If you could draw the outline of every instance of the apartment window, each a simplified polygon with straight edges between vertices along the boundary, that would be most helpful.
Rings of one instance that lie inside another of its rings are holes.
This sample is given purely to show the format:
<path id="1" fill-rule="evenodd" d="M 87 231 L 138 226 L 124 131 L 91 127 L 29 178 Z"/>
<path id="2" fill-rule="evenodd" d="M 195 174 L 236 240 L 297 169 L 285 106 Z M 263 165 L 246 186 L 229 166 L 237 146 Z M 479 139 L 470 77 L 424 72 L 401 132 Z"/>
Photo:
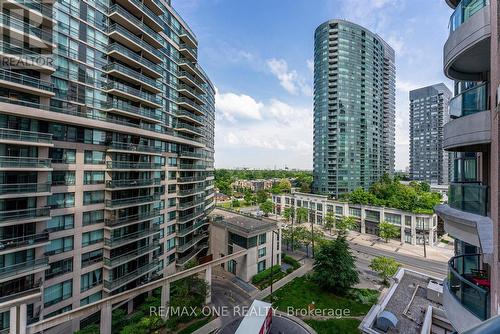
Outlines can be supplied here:
<path id="1" fill-rule="evenodd" d="M 102 190 L 100 191 L 85 191 L 83 195 L 83 205 L 99 204 L 104 203 L 104 191 Z"/>
<path id="2" fill-rule="evenodd" d="M 69 186 L 75 185 L 75 172 L 73 171 L 53 171 L 51 174 L 51 184 L 54 186 L 64 185 Z"/>
<path id="3" fill-rule="evenodd" d="M 397 225 L 401 225 L 401 215 L 393 214 L 389 213 L 385 213 L 385 217 L 384 217 L 387 222 Z"/>
<path id="4" fill-rule="evenodd" d="M 45 279 L 50 279 L 73 271 L 73 258 L 69 258 L 67 259 L 66 259 L 50 263 L 50 269 L 45 270 Z"/>
<path id="5" fill-rule="evenodd" d="M 49 151 L 49 156 L 52 160 L 52 164 L 53 163 L 73 164 L 76 163 L 76 150 L 74 149 L 54 148 L 50 148 Z"/>
<path id="6" fill-rule="evenodd" d="M 167 240 L 166 245 L 167 251 L 169 251 L 175 247 L 175 238 L 170 238 L 172 239 Z"/>
<path id="7" fill-rule="evenodd" d="M 44 319 L 47 319 L 55 316 L 72 310 L 72 305 L 68 305 L 55 311 L 48 314 L 44 316 Z"/>
<path id="8" fill-rule="evenodd" d="M 335 209 L 336 214 L 343 215 L 343 207 L 339 206 L 336 206 Z"/>
<path id="9" fill-rule="evenodd" d="M 261 245 L 266 243 L 266 234 L 264 233 L 265 234 L 260 234 L 259 237 L 259 245 Z"/>
<path id="10" fill-rule="evenodd" d="M 85 171 L 84 174 L 84 183 L 85 185 L 98 184 L 104 184 L 105 176 L 105 172 L 103 171 Z"/>
<path id="11" fill-rule="evenodd" d="M 102 299 L 102 293 L 103 292 L 99 291 L 86 297 L 80 300 L 80 306 L 82 306 L 96 302 Z"/>
<path id="12" fill-rule="evenodd" d="M 74 217 L 73 213 L 68 215 L 54 216 L 48 221 L 47 222 L 47 229 L 52 232 L 57 231 L 65 230 L 74 228 Z"/>
<path id="13" fill-rule="evenodd" d="M 67 281 L 63 282 L 45 288 L 44 293 L 44 307 L 48 307 L 55 304 L 72 297 L 72 279 Z"/>
<path id="14" fill-rule="evenodd" d="M 102 261 L 103 257 L 103 253 L 102 249 L 101 249 L 93 251 L 82 254 L 81 259 L 81 267 L 85 267 L 90 265 L 94 263 Z"/>
<path id="15" fill-rule="evenodd" d="M 166 228 L 167 237 L 168 236 L 172 234 L 175 233 L 175 225 L 169 225 Z"/>
<path id="16" fill-rule="evenodd" d="M 103 229 L 99 230 L 88 232 L 82 234 L 82 247 L 83 247 L 97 243 L 103 241 Z"/>
<path id="17" fill-rule="evenodd" d="M 102 283 L 102 268 L 93 271 L 82 275 L 81 276 L 81 292 L 83 292 L 92 288 Z"/>
<path id="18" fill-rule="evenodd" d="M 258 262 L 258 273 L 259 273 L 265 270 L 266 268 L 266 260 L 261 260 L 263 261 Z"/>
<path id="19" fill-rule="evenodd" d="M 74 248 L 74 243 L 73 236 L 70 236 L 66 237 L 53 240 L 50 241 L 50 244 L 45 247 L 45 254 L 48 255 L 52 255 L 61 253 L 73 250 Z"/>
<path id="20" fill-rule="evenodd" d="M 87 164 L 104 164 L 105 162 L 105 152 L 101 151 L 97 151 L 85 150 L 84 155 L 84 163 Z"/>
<path id="21" fill-rule="evenodd" d="M 266 254 L 266 249 L 264 246 L 262 249 L 261 247 L 258 251 L 258 257 L 260 258 L 265 256 Z"/>
<path id="22" fill-rule="evenodd" d="M 74 207 L 74 193 L 58 193 L 52 195 L 48 197 L 48 205 L 53 209 Z"/>
<path id="23" fill-rule="evenodd" d="M 87 226 L 89 225 L 102 223 L 104 220 L 104 210 L 93 210 L 95 211 L 91 211 L 83 212 L 83 217 L 82 222 L 83 226 Z"/>
<path id="24" fill-rule="evenodd" d="M 349 216 L 357 217 L 361 217 L 361 209 L 355 208 L 350 207 L 349 210 Z"/>

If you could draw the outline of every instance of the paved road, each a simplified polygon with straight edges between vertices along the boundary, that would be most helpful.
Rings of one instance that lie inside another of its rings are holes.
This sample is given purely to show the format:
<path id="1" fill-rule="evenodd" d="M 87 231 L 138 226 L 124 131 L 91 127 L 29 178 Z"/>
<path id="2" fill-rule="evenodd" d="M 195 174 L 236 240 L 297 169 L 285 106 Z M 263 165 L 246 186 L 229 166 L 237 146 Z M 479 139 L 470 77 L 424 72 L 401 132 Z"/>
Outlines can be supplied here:
<path id="1" fill-rule="evenodd" d="M 220 311 L 223 307 L 229 312 L 228 316 L 221 316 L 221 322 L 225 324 L 232 321 L 234 319 L 233 314 L 233 310 L 236 306 L 245 305 L 251 305 L 252 298 L 241 289 L 233 283 L 226 279 L 217 279 L 213 277 L 212 280 L 211 293 L 213 306 Z"/>
<path id="2" fill-rule="evenodd" d="M 303 328 L 299 326 L 291 320 L 287 318 L 278 316 L 274 316 L 272 322 L 269 334 L 280 334 L 284 333 L 289 334 L 308 334 L 309 332 Z M 220 334 L 231 334 L 235 333 L 235 332 L 242 320 L 242 318 L 238 318 L 233 321 L 222 328 Z"/>

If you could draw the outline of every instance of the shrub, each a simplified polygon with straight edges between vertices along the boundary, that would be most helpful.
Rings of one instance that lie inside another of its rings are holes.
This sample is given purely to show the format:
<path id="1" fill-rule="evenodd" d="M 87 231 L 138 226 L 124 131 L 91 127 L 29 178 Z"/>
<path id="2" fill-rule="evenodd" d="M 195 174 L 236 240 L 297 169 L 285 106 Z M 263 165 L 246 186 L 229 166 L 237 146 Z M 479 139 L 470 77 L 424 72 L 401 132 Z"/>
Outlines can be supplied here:
<path id="1" fill-rule="evenodd" d="M 269 268 L 257 274 L 252 277 L 252 283 L 254 284 L 258 284 L 271 277 L 271 268 Z M 276 265 L 272 267 L 273 269 L 273 273 L 276 274 L 281 271 L 281 269 L 279 265 Z"/>
<path id="2" fill-rule="evenodd" d="M 298 261 L 291 257 L 287 255 L 283 254 L 282 259 L 283 262 L 290 265 L 294 268 L 294 270 L 298 269 L 300 267 L 300 263 Z"/>
<path id="3" fill-rule="evenodd" d="M 289 274 L 294 271 L 294 268 L 292 267 L 290 267 L 286 270 L 287 274 Z"/>

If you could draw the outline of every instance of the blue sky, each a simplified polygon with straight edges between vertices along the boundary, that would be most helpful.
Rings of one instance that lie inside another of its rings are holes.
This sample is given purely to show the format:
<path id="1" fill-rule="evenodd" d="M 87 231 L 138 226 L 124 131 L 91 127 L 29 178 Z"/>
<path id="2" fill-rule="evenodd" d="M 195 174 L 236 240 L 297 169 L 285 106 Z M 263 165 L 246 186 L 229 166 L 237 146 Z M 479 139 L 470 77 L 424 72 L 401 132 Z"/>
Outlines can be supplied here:
<path id="1" fill-rule="evenodd" d="M 451 90 L 451 82 L 444 77 L 442 69 L 442 49 L 448 33 L 448 21 L 452 11 L 443 0 L 219 0 L 173 0 L 173 5 L 194 31 L 199 41 L 199 61 L 211 78 L 217 89 L 216 104 L 216 167 L 282 168 L 286 166 L 293 168 L 312 169 L 312 82 L 313 36 L 315 28 L 324 21 L 334 18 L 346 19 L 366 27 L 386 40 L 396 51 L 397 90 L 396 147 L 396 169 L 404 169 L 408 164 L 408 90 L 444 81 Z"/>

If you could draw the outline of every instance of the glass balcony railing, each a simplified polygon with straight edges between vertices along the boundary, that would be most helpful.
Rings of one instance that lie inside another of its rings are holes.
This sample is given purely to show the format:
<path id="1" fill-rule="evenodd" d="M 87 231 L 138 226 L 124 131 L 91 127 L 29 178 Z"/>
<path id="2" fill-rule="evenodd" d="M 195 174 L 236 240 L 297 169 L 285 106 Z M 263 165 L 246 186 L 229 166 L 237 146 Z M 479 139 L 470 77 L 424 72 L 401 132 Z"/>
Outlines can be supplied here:
<path id="1" fill-rule="evenodd" d="M 115 12 L 119 14 L 124 17 L 135 26 L 151 36 L 154 39 L 156 35 L 157 37 L 157 33 L 146 25 L 146 24 L 142 22 L 133 15 L 128 11 L 119 5 L 117 4 L 113 4 L 108 11 L 108 14 Z"/>
<path id="2" fill-rule="evenodd" d="M 143 82 L 152 87 L 159 89 L 161 88 L 161 83 L 153 79 L 148 77 L 143 74 L 133 70 L 130 68 L 126 66 L 116 63 L 112 63 L 105 65 L 103 68 L 104 71 L 115 71 L 120 72 L 134 79 L 134 80 Z"/>
<path id="3" fill-rule="evenodd" d="M 115 89 L 125 93 L 158 105 L 160 105 L 160 101 L 155 95 L 132 87 L 115 81 L 110 81 L 102 85 L 105 90 L 111 90 Z"/>
<path id="4" fill-rule="evenodd" d="M 197 164 L 179 164 L 179 168 L 181 169 L 192 170 L 190 169 L 197 170 L 202 170 L 206 169 L 206 167 L 205 165 Z"/>
<path id="5" fill-rule="evenodd" d="M 195 134 L 199 136 L 202 136 L 202 128 L 200 127 L 198 127 L 184 123 L 177 123 L 176 128 L 177 130 L 181 129 L 182 130 L 188 130 Z"/>
<path id="6" fill-rule="evenodd" d="M 204 187 L 195 187 L 197 188 L 189 189 L 182 189 L 178 191 L 178 195 L 180 196 L 184 196 L 191 195 L 202 192 L 204 191 Z"/>
<path id="7" fill-rule="evenodd" d="M 122 255 L 111 258 L 103 258 L 103 262 L 105 266 L 112 267 L 122 264 L 145 254 L 149 253 L 153 251 L 159 247 L 158 241 L 156 241 L 151 244 L 131 251 Z"/>
<path id="8" fill-rule="evenodd" d="M 116 32 L 117 32 L 124 36 L 137 45 L 145 51 L 151 54 L 160 59 L 162 58 L 162 54 L 160 51 L 149 44 L 124 28 L 121 25 L 114 23 L 109 26 L 108 31 L 109 33 Z"/>
<path id="9" fill-rule="evenodd" d="M 19 19 L 15 18 L 11 15 L 8 15 L 4 13 L 1 13 L 0 16 L 2 23 L 3 27 L 9 27 L 23 32 L 27 34 L 35 36 L 44 41 L 52 42 L 52 32 L 47 30 L 43 30 L 36 26 L 30 24 Z"/>
<path id="10" fill-rule="evenodd" d="M 19 184 L 0 184 L 0 195 L 12 194 L 31 193 L 45 193 L 51 191 L 51 183 L 23 183 Z"/>
<path id="11" fill-rule="evenodd" d="M 105 238 L 105 245 L 109 247 L 118 247 L 127 243 L 138 240 L 156 233 L 160 231 L 159 225 L 154 225 L 149 228 L 144 230 L 139 231 L 116 237 Z"/>
<path id="12" fill-rule="evenodd" d="M 208 248 L 208 243 L 200 243 L 202 244 L 198 244 L 191 252 L 184 256 L 176 260 L 177 265 L 182 266 L 188 262 L 191 259 L 203 250 L 203 249 Z"/>
<path id="13" fill-rule="evenodd" d="M 450 116 L 453 118 L 457 118 L 473 114 L 479 112 L 483 111 L 488 110 L 488 84 L 481 84 L 483 85 L 476 86 L 465 91 L 451 99 L 449 105 Z"/>
<path id="14" fill-rule="evenodd" d="M 53 16 L 53 10 L 52 3 L 45 3 L 41 1 L 25 0 L 14 0 L 21 5 L 39 12 L 45 16 L 52 18 Z"/>
<path id="15" fill-rule="evenodd" d="M 187 50 L 191 55 L 192 57 L 196 59 L 197 55 L 197 50 L 189 46 L 185 43 L 181 43 L 179 46 L 181 51 L 183 50 Z"/>
<path id="16" fill-rule="evenodd" d="M 452 15 L 451 15 L 449 23 L 450 33 L 457 29 L 472 16 L 480 10 L 485 7 L 489 5 L 489 0 L 462 0 L 455 9 Z"/>
<path id="17" fill-rule="evenodd" d="M 51 159 L 23 157 L 0 156 L 0 168 L 51 168 Z"/>
<path id="18" fill-rule="evenodd" d="M 204 212 L 203 208 L 199 208 L 192 213 L 187 215 L 183 215 L 178 217 L 178 223 L 182 224 L 194 219 L 204 214 Z"/>
<path id="19" fill-rule="evenodd" d="M 114 109 L 123 110 L 123 111 L 132 113 L 149 118 L 157 120 L 161 120 L 162 119 L 161 115 L 157 114 L 153 109 L 149 109 L 138 107 L 116 100 L 110 100 L 112 101 L 108 101 L 103 104 L 103 108 L 108 109 Z"/>
<path id="20" fill-rule="evenodd" d="M 130 0 L 131 4 L 132 3 L 139 8 L 159 26 L 162 27 L 163 25 L 163 23 L 159 16 L 156 14 L 154 12 L 141 2 L 136 0 Z"/>
<path id="21" fill-rule="evenodd" d="M 182 151 L 178 153 L 181 157 L 198 158 L 203 158 L 203 153 L 199 152 L 186 151 Z"/>
<path id="22" fill-rule="evenodd" d="M 109 200 L 109 199 L 105 201 L 106 207 L 113 208 L 113 207 L 117 207 L 129 205 L 139 205 L 141 204 L 160 200 L 160 196 L 159 194 L 155 194 L 153 195 L 140 196 Z"/>
<path id="23" fill-rule="evenodd" d="M 45 207 L 41 208 L 37 208 L 18 210 L 0 211 L 0 222 L 16 220 L 34 219 L 41 218 L 50 218 L 50 207 Z"/>
<path id="24" fill-rule="evenodd" d="M 159 216 L 160 215 L 160 211 L 158 209 L 154 209 L 150 211 L 134 214 L 123 215 L 117 218 L 111 219 L 105 219 L 105 225 L 111 227 L 113 227 L 141 221 L 145 221 L 146 220 L 155 218 Z"/>
<path id="25" fill-rule="evenodd" d="M 0 267 L 0 279 L 12 277 L 21 274 L 40 269 L 40 270 L 48 266 L 48 258 L 46 257 L 40 259 L 32 260 L 8 266 Z"/>
<path id="26" fill-rule="evenodd" d="M 207 178 L 204 176 L 191 176 L 189 177 L 181 177 L 177 178 L 177 182 L 182 183 L 200 182 L 205 180 Z"/>
<path id="27" fill-rule="evenodd" d="M 122 180 L 110 180 L 106 181 L 106 188 L 123 188 L 140 187 L 144 187 L 156 185 L 160 185 L 161 179 L 126 179 Z"/>
<path id="28" fill-rule="evenodd" d="M 18 84 L 25 86 L 29 86 L 38 89 L 50 92 L 53 92 L 53 86 L 51 82 L 41 80 L 37 78 L 22 74 L 21 74 L 3 69 L 0 69 L 0 80 L 6 81 Z"/>
<path id="29" fill-rule="evenodd" d="M 208 237 L 208 234 L 202 234 L 195 236 L 190 240 L 186 242 L 183 244 L 179 244 L 177 247 L 177 251 L 179 252 L 183 252 L 187 250 L 204 238 Z"/>
<path id="30" fill-rule="evenodd" d="M 484 285 L 489 285 L 489 278 L 488 273 L 480 269 L 481 258 L 481 254 L 470 254 L 453 257 L 448 263 L 448 288 L 451 294 L 468 310 L 481 320 L 486 320 L 489 316 L 489 303 L 490 305 L 489 289 Z"/>
<path id="31" fill-rule="evenodd" d="M 162 71 L 160 66 L 141 56 L 125 47 L 119 44 L 115 43 L 111 43 L 108 47 L 108 53 L 115 51 L 125 55 L 128 57 L 150 69 L 155 72 L 156 72 L 161 75 L 161 71 Z"/>
<path id="32" fill-rule="evenodd" d="M 200 227 L 208 224 L 208 220 L 206 219 L 202 219 L 202 220 L 188 227 L 182 228 L 177 231 L 177 236 L 179 237 L 183 237 L 188 234 Z"/>
<path id="33" fill-rule="evenodd" d="M 42 232 L 42 233 L 23 236 L 19 237 L 4 239 L 0 239 L 0 250 L 3 250 L 11 248 L 16 248 L 20 247 L 33 245 L 39 243 L 43 243 L 48 242 L 49 238 L 49 232 Z"/>
<path id="34" fill-rule="evenodd" d="M 17 141 L 37 143 L 50 144 L 52 143 L 52 134 L 29 131 L 20 130 L 4 128 L 0 128 L 0 139 L 2 140 Z"/>
<path id="35" fill-rule="evenodd" d="M 122 276 L 116 278 L 112 278 L 109 280 L 104 280 L 104 288 L 109 291 L 116 289 L 128 283 L 141 277 L 142 275 L 151 271 L 158 267 L 160 261 L 156 259 L 152 262 L 142 266 L 137 269 Z"/>
<path id="36" fill-rule="evenodd" d="M 182 210 L 193 207 L 194 206 L 200 205 L 200 204 L 204 203 L 204 198 L 200 198 L 200 199 L 193 200 L 188 202 L 179 203 L 177 206 L 179 210 Z"/>
<path id="37" fill-rule="evenodd" d="M 188 117 L 195 120 L 196 121 L 201 124 L 205 123 L 204 122 L 203 118 L 200 116 L 194 114 L 190 112 L 182 110 L 178 110 L 176 114 L 179 116 L 183 116 Z"/>
<path id="38" fill-rule="evenodd" d="M 188 78 L 191 82 L 198 86 L 199 89 L 203 91 L 204 91 L 201 87 L 203 86 L 204 82 L 203 82 L 198 79 L 193 75 L 185 71 L 179 71 L 178 76 L 179 78 L 184 77 Z"/>
<path id="39" fill-rule="evenodd" d="M 488 212 L 488 197 L 489 187 L 478 183 L 453 183 L 449 185 L 448 202 L 450 207 L 466 212 L 486 216 Z"/>
<path id="40" fill-rule="evenodd" d="M 106 163 L 108 169 L 159 169 L 163 168 L 161 163 L 147 162 L 123 161 L 109 161 Z"/>
<path id="41" fill-rule="evenodd" d="M 159 153 L 163 150 L 161 149 L 163 148 L 154 146 L 138 144 L 130 143 L 116 142 L 112 142 L 109 146 L 111 148 L 130 151 L 148 152 L 155 153 Z"/>

